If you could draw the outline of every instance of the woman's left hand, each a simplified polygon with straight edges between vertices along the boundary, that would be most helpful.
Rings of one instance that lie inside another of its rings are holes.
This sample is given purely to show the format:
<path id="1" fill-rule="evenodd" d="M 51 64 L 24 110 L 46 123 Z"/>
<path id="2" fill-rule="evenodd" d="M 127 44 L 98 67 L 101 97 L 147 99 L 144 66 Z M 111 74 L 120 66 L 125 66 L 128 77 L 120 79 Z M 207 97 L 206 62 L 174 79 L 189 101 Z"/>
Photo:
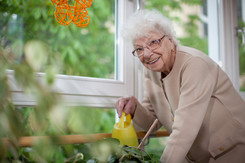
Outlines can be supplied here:
<path id="1" fill-rule="evenodd" d="M 137 105 L 138 101 L 137 100 L 134 96 L 130 96 L 132 97 L 127 97 L 119 98 L 116 103 L 116 107 L 119 118 L 122 116 L 122 111 L 124 111 L 126 115 L 129 114 L 130 114 L 133 119 L 134 115 Z"/>

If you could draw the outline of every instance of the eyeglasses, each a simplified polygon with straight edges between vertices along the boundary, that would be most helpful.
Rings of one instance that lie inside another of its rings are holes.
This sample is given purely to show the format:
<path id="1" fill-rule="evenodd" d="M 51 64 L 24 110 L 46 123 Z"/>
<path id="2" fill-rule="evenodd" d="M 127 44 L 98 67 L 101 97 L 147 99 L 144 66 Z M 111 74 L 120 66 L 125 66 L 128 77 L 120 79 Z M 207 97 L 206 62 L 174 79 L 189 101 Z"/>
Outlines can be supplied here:
<path id="1" fill-rule="evenodd" d="M 162 38 L 156 40 L 152 40 L 146 47 L 139 47 L 132 51 L 132 54 L 135 56 L 140 57 L 144 55 L 144 48 L 147 48 L 152 51 L 153 50 L 154 50 L 160 47 L 160 44 L 163 38 L 167 36 L 168 35 L 163 35 L 163 37 L 160 37 Z"/>

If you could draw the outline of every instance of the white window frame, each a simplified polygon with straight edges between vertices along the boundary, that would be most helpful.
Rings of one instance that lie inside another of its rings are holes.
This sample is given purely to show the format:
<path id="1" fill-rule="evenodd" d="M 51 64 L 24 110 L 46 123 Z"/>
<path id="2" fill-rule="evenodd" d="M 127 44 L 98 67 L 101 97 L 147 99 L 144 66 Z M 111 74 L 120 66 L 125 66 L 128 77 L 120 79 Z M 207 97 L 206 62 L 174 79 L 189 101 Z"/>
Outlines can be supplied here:
<path id="1" fill-rule="evenodd" d="M 115 39 L 116 48 L 115 53 L 115 66 L 117 69 L 117 80 L 104 79 L 85 77 L 62 75 L 57 75 L 54 83 L 53 88 L 56 92 L 60 94 L 66 104 L 73 106 L 83 106 L 105 108 L 114 108 L 116 100 L 121 97 L 126 96 L 132 96 L 132 95 L 137 97 L 138 93 L 138 68 L 138 63 L 135 58 L 131 54 L 132 47 L 121 38 L 120 35 L 121 34 L 120 29 L 122 25 L 130 14 L 132 14 L 135 10 L 135 2 L 130 0 L 115 0 L 117 6 L 118 5 L 116 13 L 118 16 L 116 21 L 118 28 L 118 32 Z M 35 106 L 36 102 L 32 95 L 26 95 L 21 88 L 17 86 L 16 82 L 13 76 L 14 72 L 11 70 L 6 70 L 7 74 L 9 78 L 9 82 L 11 87 L 13 103 L 17 106 Z M 46 75 L 43 73 L 37 73 L 36 77 L 38 81 L 42 81 Z"/>
<path id="2" fill-rule="evenodd" d="M 218 64 L 222 67 L 222 62 L 220 61 L 219 48 L 219 32 L 218 26 L 219 28 L 218 21 L 219 19 L 217 10 L 218 8 L 218 4 L 216 0 L 207 0 L 208 14 L 207 23 L 208 21 L 208 55 Z"/>

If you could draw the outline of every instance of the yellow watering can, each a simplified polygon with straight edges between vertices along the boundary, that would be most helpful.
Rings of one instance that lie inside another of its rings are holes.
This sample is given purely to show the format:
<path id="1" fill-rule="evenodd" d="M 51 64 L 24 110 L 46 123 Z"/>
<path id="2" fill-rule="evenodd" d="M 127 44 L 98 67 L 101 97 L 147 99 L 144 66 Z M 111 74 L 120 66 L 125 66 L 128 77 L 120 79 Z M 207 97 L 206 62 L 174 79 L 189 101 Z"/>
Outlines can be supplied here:
<path id="1" fill-rule="evenodd" d="M 137 147 L 138 145 L 138 141 L 137 136 L 135 130 L 132 125 L 131 122 L 131 117 L 129 113 L 126 117 L 126 122 L 125 119 L 125 114 L 123 111 L 121 118 L 120 117 L 119 122 L 114 125 L 112 132 L 112 138 L 116 138 L 116 139 L 120 140 L 120 145 L 124 145 Z"/>

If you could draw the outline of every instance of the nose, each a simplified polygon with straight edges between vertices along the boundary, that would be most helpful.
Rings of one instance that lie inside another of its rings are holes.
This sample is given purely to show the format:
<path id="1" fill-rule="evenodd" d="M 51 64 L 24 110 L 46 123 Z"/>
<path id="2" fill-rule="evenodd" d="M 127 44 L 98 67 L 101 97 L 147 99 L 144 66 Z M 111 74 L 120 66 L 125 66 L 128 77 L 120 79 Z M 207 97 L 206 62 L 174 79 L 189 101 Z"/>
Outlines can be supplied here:
<path id="1" fill-rule="evenodd" d="M 145 47 L 144 53 L 144 57 L 145 59 L 150 58 L 151 54 L 152 56 L 152 51 L 147 47 Z"/>

